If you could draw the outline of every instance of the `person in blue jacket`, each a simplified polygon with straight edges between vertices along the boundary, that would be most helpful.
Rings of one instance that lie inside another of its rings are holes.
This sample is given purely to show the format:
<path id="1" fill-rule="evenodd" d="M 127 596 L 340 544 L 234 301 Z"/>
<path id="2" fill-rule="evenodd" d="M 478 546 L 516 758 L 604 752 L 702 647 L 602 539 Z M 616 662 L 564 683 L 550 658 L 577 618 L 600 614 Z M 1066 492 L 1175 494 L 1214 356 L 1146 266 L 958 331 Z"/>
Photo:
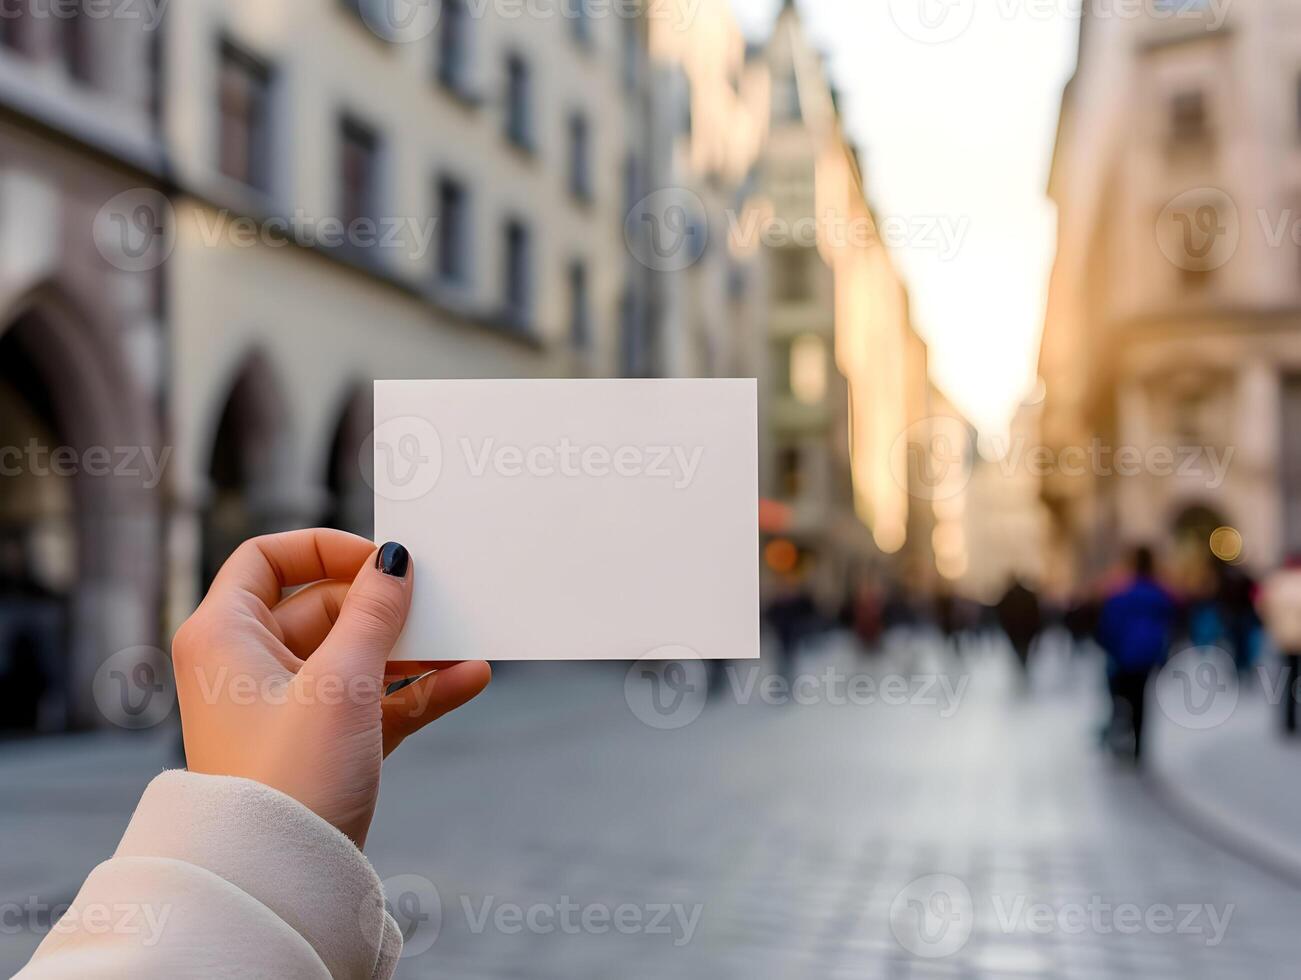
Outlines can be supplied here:
<path id="1" fill-rule="evenodd" d="M 1167 660 L 1178 615 L 1178 604 L 1156 580 L 1154 555 L 1148 547 L 1138 547 L 1132 555 L 1133 577 L 1104 602 L 1097 629 L 1097 640 L 1107 655 L 1109 684 L 1112 703 L 1112 744 L 1126 722 L 1132 729 L 1134 762 L 1142 759 L 1144 708 L 1147 686 L 1151 677 Z"/>

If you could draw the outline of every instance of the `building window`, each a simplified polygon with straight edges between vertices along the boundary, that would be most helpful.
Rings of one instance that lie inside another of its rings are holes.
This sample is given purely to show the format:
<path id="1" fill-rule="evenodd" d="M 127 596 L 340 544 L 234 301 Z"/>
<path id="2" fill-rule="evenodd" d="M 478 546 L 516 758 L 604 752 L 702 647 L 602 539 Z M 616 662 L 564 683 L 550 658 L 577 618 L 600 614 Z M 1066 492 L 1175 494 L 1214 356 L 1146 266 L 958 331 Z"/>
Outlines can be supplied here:
<path id="1" fill-rule="evenodd" d="M 1171 102 L 1171 140 L 1177 144 L 1186 144 L 1197 143 L 1205 140 L 1209 132 L 1207 107 L 1204 93 L 1199 91 L 1190 91 L 1176 94 Z"/>
<path id="2" fill-rule="evenodd" d="M 379 140 L 373 130 L 349 116 L 342 119 L 340 134 L 340 158 L 339 217 L 346 227 L 362 219 L 374 219 L 377 209 Z"/>
<path id="3" fill-rule="evenodd" d="M 270 71 L 265 65 L 228 42 L 221 44 L 218 90 L 219 104 L 219 125 L 218 140 L 220 173 L 265 193 L 270 191 Z"/>
<path id="4" fill-rule="evenodd" d="M 812 249 L 797 246 L 778 250 L 772 252 L 773 270 L 773 288 L 776 299 L 781 302 L 804 302 L 813 296 L 812 278 L 814 253 Z"/>
<path id="5" fill-rule="evenodd" d="M 446 283 L 464 285 L 469 281 L 470 230 L 468 193 L 461 182 L 448 176 L 439 180 L 437 190 L 437 239 L 438 243 L 437 266 L 439 279 Z"/>
<path id="6" fill-rule="evenodd" d="M 95 21 L 88 17 L 81 5 L 68 7 L 56 21 L 57 37 L 60 58 L 70 77 L 83 84 L 90 85 L 95 81 L 94 51 Z"/>
<path id="7" fill-rule="evenodd" d="M 783 122 L 800 122 L 802 118 L 800 90 L 797 76 L 793 68 L 784 75 L 776 86 L 777 90 L 774 100 L 774 112 L 777 120 Z"/>
<path id="8" fill-rule="evenodd" d="M 803 487 L 803 454 L 798 446 L 785 446 L 778 453 L 777 467 L 778 493 L 781 498 L 794 499 L 800 497 Z"/>
<path id="9" fill-rule="evenodd" d="M 592 29 L 590 12 L 588 8 L 588 0 L 572 0 L 570 15 L 570 22 L 571 34 L 576 42 L 582 45 L 590 45 L 592 38 Z"/>
<path id="10" fill-rule="evenodd" d="M 788 389 L 801 404 L 818 405 L 825 399 L 828 378 L 826 345 L 822 338 L 814 334 L 807 334 L 794 339 L 789 354 L 789 372 Z"/>
<path id="11" fill-rule="evenodd" d="M 635 91 L 638 86 L 641 70 L 642 37 L 640 20 L 636 17 L 629 16 L 623 18 L 621 22 L 622 53 L 621 64 L 623 85 L 626 91 Z"/>
<path id="12" fill-rule="evenodd" d="M 588 290 L 588 280 L 586 266 L 581 262 L 576 261 L 570 265 L 568 276 L 570 307 L 570 339 L 574 350 L 585 351 L 590 349 L 592 342 Z"/>
<path id="13" fill-rule="evenodd" d="M 590 160 L 591 150 L 590 128 L 587 119 L 582 114 L 576 113 L 569 119 L 569 187 L 572 194 L 585 201 L 593 197 Z"/>
<path id="14" fill-rule="evenodd" d="M 32 17 L 27 4 L 17 4 L 4 11 L 4 16 L 0 18 L 0 45 L 10 50 L 27 55 L 32 54 Z"/>
<path id="15" fill-rule="evenodd" d="M 525 329 L 529 324 L 531 309 L 531 244 L 529 231 L 521 221 L 512 220 L 507 222 L 504 235 L 504 283 L 505 317 L 514 326 Z"/>
<path id="16" fill-rule="evenodd" d="M 463 94 L 466 89 L 468 58 L 469 20 L 465 6 L 466 0 L 442 0 L 438 30 L 437 70 L 439 83 L 459 94 Z"/>
<path id="17" fill-rule="evenodd" d="M 512 54 L 507 59 L 506 65 L 507 81 L 506 104 L 506 136 L 515 145 L 529 151 L 533 150 L 533 137 L 531 113 L 531 75 L 527 64 L 521 56 Z"/>

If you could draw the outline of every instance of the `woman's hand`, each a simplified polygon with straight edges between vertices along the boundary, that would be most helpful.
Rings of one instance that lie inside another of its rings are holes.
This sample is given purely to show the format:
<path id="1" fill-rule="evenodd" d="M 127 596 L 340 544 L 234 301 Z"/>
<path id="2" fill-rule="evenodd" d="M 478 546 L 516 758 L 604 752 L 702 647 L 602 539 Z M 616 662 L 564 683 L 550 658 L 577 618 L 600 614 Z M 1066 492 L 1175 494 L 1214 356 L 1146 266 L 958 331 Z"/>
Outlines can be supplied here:
<path id="1" fill-rule="evenodd" d="M 378 549 L 365 539 L 339 531 L 316 529 L 264 536 L 245 542 L 225 563 L 201 605 L 175 635 L 173 655 L 188 767 L 193 772 L 246 777 L 268 785 L 298 800 L 362 846 L 376 805 L 382 760 L 407 736 L 482 692 L 492 676 L 488 663 L 467 661 L 424 665 L 386 662 L 410 609 L 413 570 L 407 550 L 394 543 Z M 412 674 L 420 679 L 387 696 L 387 686 Z M 283 598 L 282 591 L 295 586 L 307 586 Z"/>

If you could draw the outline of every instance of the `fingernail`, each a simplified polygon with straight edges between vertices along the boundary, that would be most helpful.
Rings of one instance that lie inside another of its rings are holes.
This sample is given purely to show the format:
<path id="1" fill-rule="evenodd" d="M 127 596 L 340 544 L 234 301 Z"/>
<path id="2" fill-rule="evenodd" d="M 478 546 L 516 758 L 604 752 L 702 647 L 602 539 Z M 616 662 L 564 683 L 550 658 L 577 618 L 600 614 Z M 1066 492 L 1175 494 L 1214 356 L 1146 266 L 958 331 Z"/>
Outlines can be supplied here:
<path id="1" fill-rule="evenodd" d="M 383 545 L 377 553 L 376 566 L 383 574 L 398 578 L 405 578 L 408 570 L 410 557 L 406 548 L 395 542 L 390 542 Z"/>

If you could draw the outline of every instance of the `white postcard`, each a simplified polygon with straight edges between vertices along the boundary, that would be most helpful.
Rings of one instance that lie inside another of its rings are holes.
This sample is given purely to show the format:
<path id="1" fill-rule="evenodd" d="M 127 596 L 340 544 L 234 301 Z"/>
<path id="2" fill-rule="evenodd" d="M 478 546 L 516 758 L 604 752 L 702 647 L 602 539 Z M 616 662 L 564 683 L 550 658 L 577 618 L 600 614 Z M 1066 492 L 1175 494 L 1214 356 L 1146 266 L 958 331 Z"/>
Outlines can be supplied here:
<path id="1" fill-rule="evenodd" d="M 404 544 L 413 555 L 415 580 L 413 608 L 394 658 L 408 660 L 528 660 L 745 659 L 759 656 L 756 384 L 753 380 L 637 380 L 459 380 L 375 382 L 375 537 Z"/>

